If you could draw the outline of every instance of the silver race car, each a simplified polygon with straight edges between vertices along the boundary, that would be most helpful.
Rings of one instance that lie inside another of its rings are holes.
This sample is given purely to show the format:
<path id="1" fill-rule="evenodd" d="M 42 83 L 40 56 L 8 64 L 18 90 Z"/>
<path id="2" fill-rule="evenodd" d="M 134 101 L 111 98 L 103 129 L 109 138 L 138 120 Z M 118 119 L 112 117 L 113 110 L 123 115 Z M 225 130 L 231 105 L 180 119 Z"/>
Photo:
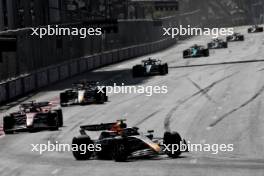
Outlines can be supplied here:
<path id="1" fill-rule="evenodd" d="M 60 94 L 60 103 L 62 107 L 69 105 L 77 104 L 82 105 L 92 103 L 104 104 L 103 103 L 108 101 L 108 97 L 106 94 L 106 90 L 104 86 L 103 91 L 100 91 L 99 89 L 100 83 L 96 81 L 80 81 L 77 83 L 73 84 L 73 87 L 61 93 Z"/>
<path id="2" fill-rule="evenodd" d="M 144 60 L 143 59 L 142 64 L 133 66 L 132 71 L 133 77 L 149 76 L 152 75 L 164 75 L 168 74 L 168 64 L 166 63 L 162 63 L 162 61 L 160 60 L 153 59 L 149 58 L 148 60 Z"/>
<path id="3" fill-rule="evenodd" d="M 216 38 L 218 39 L 213 39 L 212 41 L 208 43 L 208 48 L 211 49 L 216 49 L 227 48 L 228 47 L 228 43 L 225 41 L 221 39 Z"/>

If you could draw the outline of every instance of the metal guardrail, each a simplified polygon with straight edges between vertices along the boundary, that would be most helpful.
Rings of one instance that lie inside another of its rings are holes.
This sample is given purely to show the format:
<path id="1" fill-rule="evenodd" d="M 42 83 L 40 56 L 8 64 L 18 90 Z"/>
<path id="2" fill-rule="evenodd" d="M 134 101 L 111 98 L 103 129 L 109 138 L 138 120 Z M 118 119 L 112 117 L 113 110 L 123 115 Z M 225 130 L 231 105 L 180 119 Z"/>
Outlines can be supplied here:
<path id="1" fill-rule="evenodd" d="M 32 73 L 24 75 L 0 84 L 0 104 L 7 102 L 26 95 L 31 92 L 36 91 L 44 87 L 51 85 L 55 83 L 72 77 L 81 73 L 95 69 L 104 66 L 116 63 L 135 57 L 140 56 L 158 51 L 166 48 L 176 43 L 176 41 L 170 38 L 165 39 L 154 42 L 137 45 L 105 52 L 98 54 L 92 55 L 70 60 L 63 63 L 52 66 L 46 67 Z"/>

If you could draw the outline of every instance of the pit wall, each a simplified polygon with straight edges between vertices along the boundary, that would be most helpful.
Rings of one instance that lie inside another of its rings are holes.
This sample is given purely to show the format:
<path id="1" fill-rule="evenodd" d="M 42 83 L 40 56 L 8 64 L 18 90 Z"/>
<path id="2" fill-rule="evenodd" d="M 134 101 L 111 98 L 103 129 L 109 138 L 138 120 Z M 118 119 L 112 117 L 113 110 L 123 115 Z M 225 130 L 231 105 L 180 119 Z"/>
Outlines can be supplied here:
<path id="1" fill-rule="evenodd" d="M 173 45 L 177 41 L 168 38 L 157 41 L 143 44 L 135 45 L 128 47 L 117 49 L 96 54 L 85 57 L 81 57 L 77 59 L 70 60 L 59 64 L 44 68 L 29 74 L 24 75 L 0 84 L 0 104 L 4 104 L 4 103 L 9 101 L 14 100 L 27 94 L 31 92 L 36 91 L 42 88 L 55 83 L 77 75 L 97 68 L 109 65 L 116 63 L 136 57 L 155 52 L 159 51 Z"/>

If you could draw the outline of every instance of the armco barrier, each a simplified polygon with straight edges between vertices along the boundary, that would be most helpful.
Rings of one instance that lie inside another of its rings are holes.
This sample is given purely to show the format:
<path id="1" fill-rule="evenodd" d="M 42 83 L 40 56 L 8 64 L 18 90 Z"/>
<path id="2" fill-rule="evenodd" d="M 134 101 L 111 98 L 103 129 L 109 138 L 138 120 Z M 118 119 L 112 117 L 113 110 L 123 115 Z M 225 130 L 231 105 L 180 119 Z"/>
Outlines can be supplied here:
<path id="1" fill-rule="evenodd" d="M 22 78 L 17 78 L 17 79 L 10 81 L 7 83 L 8 97 L 8 99 L 13 99 L 17 97 L 18 96 L 22 95 L 23 91 Z"/>
<path id="2" fill-rule="evenodd" d="M 113 55 L 112 50 L 111 52 L 107 52 L 107 64 L 111 64 L 114 63 L 113 60 Z"/>
<path id="3" fill-rule="evenodd" d="M 58 65 L 42 69 L 38 71 L 22 77 L 0 84 L 0 103 L 2 103 L 26 94 L 30 92 L 38 90 L 38 89 L 65 79 L 83 72 L 87 71 L 103 66 L 118 62 L 138 56 L 151 53 L 167 47 L 175 43 L 174 41 L 167 39 L 156 42 L 146 44 L 142 44 L 138 45 L 111 51 L 98 54 L 77 59 L 72 60 Z"/>
<path id="4" fill-rule="evenodd" d="M 112 50 L 112 55 L 113 63 L 117 63 L 119 60 L 119 51 L 118 50 L 114 50 L 113 52 Z"/>
<path id="5" fill-rule="evenodd" d="M 65 79 L 69 77 L 69 68 L 68 64 L 64 64 L 60 66 L 59 67 L 59 74 L 60 80 L 61 80 Z"/>
<path id="6" fill-rule="evenodd" d="M 49 84 L 48 79 L 48 75 L 47 73 L 48 71 L 44 69 L 36 73 L 36 78 L 37 88 L 41 88 L 48 85 Z"/>
<path id="7" fill-rule="evenodd" d="M 102 53 L 101 56 L 101 66 L 104 66 L 108 64 L 108 60 L 110 60 L 108 58 L 108 54 L 106 53 Z"/>
<path id="8" fill-rule="evenodd" d="M 83 58 L 86 60 L 87 64 L 87 70 L 93 70 L 91 69 L 95 68 L 94 63 L 94 56 L 91 56 Z"/>
<path id="9" fill-rule="evenodd" d="M 73 61 L 69 64 L 70 72 L 70 76 L 74 76 L 78 74 L 78 65 L 77 61 Z"/>
<path id="10" fill-rule="evenodd" d="M 125 58 L 125 53 L 124 49 L 120 49 L 119 52 L 119 61 L 123 61 Z"/>
<path id="11" fill-rule="evenodd" d="M 0 84 L 0 102 L 4 102 L 7 101 L 7 90 L 6 92 L 7 88 L 6 90 L 6 84 L 4 83 L 2 84 Z"/>
<path id="12" fill-rule="evenodd" d="M 88 71 L 87 63 L 87 59 L 85 58 L 81 58 L 81 60 L 80 58 L 78 62 L 79 66 L 79 70 L 81 74 L 82 73 L 86 71 L 87 69 Z"/>
<path id="13" fill-rule="evenodd" d="M 35 74 L 30 74 L 32 75 L 25 76 L 23 79 L 24 93 L 28 93 L 34 90 L 35 90 L 36 86 L 35 78 Z"/>
<path id="14" fill-rule="evenodd" d="M 53 67 L 48 69 L 48 73 L 49 83 L 54 83 L 58 81 L 59 81 L 59 71 L 57 66 L 55 67 Z"/>
<path id="15" fill-rule="evenodd" d="M 96 55 L 93 57 L 94 67 L 95 68 L 97 68 L 101 66 L 101 56 L 100 55 Z"/>
<path id="16" fill-rule="evenodd" d="M 128 58 L 132 58 L 134 55 L 133 48 L 128 48 Z"/>

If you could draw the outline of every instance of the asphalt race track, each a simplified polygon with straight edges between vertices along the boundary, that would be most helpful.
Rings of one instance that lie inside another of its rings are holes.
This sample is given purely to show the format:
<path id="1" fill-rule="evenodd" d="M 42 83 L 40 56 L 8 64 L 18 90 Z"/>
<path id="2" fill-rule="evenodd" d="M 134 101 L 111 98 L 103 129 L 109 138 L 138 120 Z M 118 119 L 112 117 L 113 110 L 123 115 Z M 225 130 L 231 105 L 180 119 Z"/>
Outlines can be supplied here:
<path id="1" fill-rule="evenodd" d="M 167 85 L 169 92 L 165 94 L 156 94 L 150 97 L 138 94 L 111 94 L 108 103 L 101 105 L 75 106 L 63 108 L 65 126 L 58 131 L 44 131 L 33 133 L 22 133 L 0 137 L 0 176 L 7 176 L 49 176 L 64 175 L 68 176 L 79 175 L 91 175 L 95 176 L 108 175 L 122 176 L 127 175 L 183 176 L 194 175 L 209 176 L 213 175 L 218 176 L 228 175 L 233 176 L 264 176 L 264 110 L 263 106 L 264 94 L 264 33 L 247 34 L 247 27 L 240 27 L 235 30 L 245 34 L 245 42 L 229 43 L 229 49 L 211 50 L 209 58 L 182 59 L 182 51 L 195 43 L 202 44 L 207 44 L 211 38 L 197 37 L 181 42 L 173 47 L 161 52 L 127 61 L 93 71 L 47 88 L 32 96 L 29 100 L 47 100 L 58 101 L 59 92 L 71 86 L 74 81 L 81 79 L 102 80 L 106 83 L 124 83 L 128 85 Z M 191 152 L 183 154 L 181 158 L 171 159 L 166 156 L 162 156 L 152 159 L 144 159 L 120 163 L 112 161 L 93 160 L 85 161 L 76 161 L 73 157 L 71 152 L 46 152 L 42 154 L 31 152 L 32 148 L 30 144 L 40 144 L 49 141 L 64 143 L 71 143 L 72 137 L 79 134 L 79 125 L 109 122 L 126 117 L 128 124 L 132 126 L 137 125 L 143 132 L 154 128 L 156 136 L 162 136 L 163 132 L 168 129 L 180 132 L 185 138 L 193 143 L 226 144 L 234 144 L 234 151 L 215 154 L 208 152 Z M 132 79 L 131 67 L 149 56 L 160 58 L 169 63 L 169 74 L 165 76 L 148 77 Z M 6 111 L 2 111 L 1 116 L 8 112 L 14 111 L 18 106 L 13 106 Z M 1 109 L 9 108 L 6 106 Z"/>

